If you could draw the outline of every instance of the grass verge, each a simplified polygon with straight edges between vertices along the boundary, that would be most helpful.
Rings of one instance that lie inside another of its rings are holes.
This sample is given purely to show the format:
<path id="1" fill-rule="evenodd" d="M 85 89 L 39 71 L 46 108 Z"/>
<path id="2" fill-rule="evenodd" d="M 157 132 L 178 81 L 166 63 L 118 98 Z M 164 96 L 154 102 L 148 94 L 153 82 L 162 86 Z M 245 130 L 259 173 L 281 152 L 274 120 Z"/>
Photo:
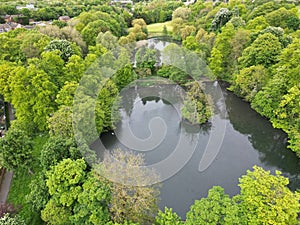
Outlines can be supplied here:
<path id="1" fill-rule="evenodd" d="M 31 210 L 31 206 L 26 201 L 26 195 L 30 192 L 29 185 L 31 181 L 34 177 L 37 172 L 41 169 L 40 167 L 39 158 L 42 147 L 48 139 L 48 135 L 40 135 L 33 139 L 34 144 L 33 153 L 33 160 L 30 168 L 34 174 L 29 174 L 28 170 L 21 170 L 14 174 L 12 182 L 10 191 L 8 197 L 8 202 L 21 207 L 21 210 L 19 214 L 26 222 L 26 224 L 31 225 L 39 225 L 44 224 L 40 218 L 40 212 L 35 212 Z"/>

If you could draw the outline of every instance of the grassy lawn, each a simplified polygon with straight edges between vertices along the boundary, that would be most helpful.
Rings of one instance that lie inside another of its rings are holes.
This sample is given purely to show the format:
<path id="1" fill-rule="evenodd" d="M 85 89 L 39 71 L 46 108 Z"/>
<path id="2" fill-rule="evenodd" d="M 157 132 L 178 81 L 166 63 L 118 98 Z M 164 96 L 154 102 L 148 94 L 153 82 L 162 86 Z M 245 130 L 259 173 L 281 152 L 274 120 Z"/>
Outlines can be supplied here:
<path id="1" fill-rule="evenodd" d="M 171 21 L 167 21 L 169 22 L 159 23 L 158 23 L 147 25 L 147 29 L 148 29 L 149 36 L 158 36 L 163 34 L 163 29 L 165 25 L 167 28 L 168 33 L 172 32 L 173 28 L 172 23 L 171 25 Z"/>
<path id="2" fill-rule="evenodd" d="M 22 170 L 15 174 L 12 181 L 11 187 L 8 198 L 8 203 L 12 203 L 16 206 L 22 206 L 20 213 L 21 217 L 26 220 L 26 224 L 35 225 L 39 225 L 43 224 L 40 218 L 40 213 L 31 211 L 31 207 L 26 201 L 25 196 L 30 192 L 29 185 L 31 181 L 34 177 L 34 174 L 29 174 L 27 170 Z M 32 161 L 31 169 L 34 173 L 38 172 L 40 169 L 39 157 L 41 149 L 45 142 L 46 142 L 48 138 L 47 134 L 42 136 L 38 136 L 34 138 L 33 163 Z"/>

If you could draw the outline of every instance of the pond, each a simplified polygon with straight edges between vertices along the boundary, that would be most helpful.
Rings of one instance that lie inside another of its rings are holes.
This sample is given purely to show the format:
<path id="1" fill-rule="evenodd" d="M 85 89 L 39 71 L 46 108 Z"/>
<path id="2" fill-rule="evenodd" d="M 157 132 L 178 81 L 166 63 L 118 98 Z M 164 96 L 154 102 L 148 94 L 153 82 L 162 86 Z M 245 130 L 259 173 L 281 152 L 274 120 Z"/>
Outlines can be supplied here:
<path id="1" fill-rule="evenodd" d="M 217 185 L 222 186 L 227 194 L 232 195 L 239 194 L 238 179 L 256 164 L 270 171 L 280 170 L 284 176 L 288 177 L 290 181 L 289 187 L 293 190 L 300 188 L 300 161 L 294 153 L 287 148 L 287 135 L 280 130 L 274 129 L 269 121 L 258 114 L 250 108 L 249 104 L 228 91 L 225 83 L 206 82 L 206 93 L 213 95 L 215 110 L 210 122 L 200 126 L 192 126 L 183 122 L 178 110 L 180 91 L 176 85 L 159 83 L 154 84 L 148 81 L 141 85 L 137 85 L 127 89 L 122 94 L 122 100 L 120 109 L 121 119 L 114 133 L 110 132 L 102 135 L 101 140 L 105 147 L 110 150 L 115 148 L 130 149 L 135 149 L 135 145 L 140 145 L 136 141 L 136 137 L 142 140 L 154 138 L 155 146 L 144 152 L 147 165 L 151 165 L 164 159 L 172 153 L 180 141 L 186 144 L 179 150 L 184 154 L 190 154 L 187 149 L 195 147 L 187 161 L 176 173 L 162 182 L 160 208 L 162 209 L 166 206 L 172 208 L 184 219 L 186 213 L 195 200 L 206 196 L 209 189 Z M 207 154 L 206 150 L 212 135 L 217 135 L 219 130 L 219 136 L 215 136 L 215 142 L 220 143 L 217 152 L 212 153 L 211 161 L 203 170 L 199 170 L 199 165 L 201 161 Z M 157 127 L 153 125 L 156 118 L 159 118 Z M 222 98 L 222 102 L 218 102 L 218 98 Z M 123 139 L 117 138 L 123 135 Z M 157 45 L 167 45 L 161 43 Z"/>

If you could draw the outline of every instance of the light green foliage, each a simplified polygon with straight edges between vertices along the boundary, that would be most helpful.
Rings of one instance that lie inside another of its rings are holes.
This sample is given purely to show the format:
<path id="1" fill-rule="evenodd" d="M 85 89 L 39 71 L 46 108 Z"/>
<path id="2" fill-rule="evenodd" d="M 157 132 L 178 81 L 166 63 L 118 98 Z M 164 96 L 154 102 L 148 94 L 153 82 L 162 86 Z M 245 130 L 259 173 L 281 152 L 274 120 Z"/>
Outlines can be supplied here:
<path id="1" fill-rule="evenodd" d="M 251 35 L 251 39 L 254 40 L 260 35 L 263 34 L 268 33 L 272 34 L 277 37 L 279 41 L 282 45 L 284 47 L 285 47 L 292 42 L 292 40 L 291 36 L 287 35 L 285 35 L 285 33 L 283 29 L 279 27 L 274 27 L 270 26 L 262 30 Z"/>
<path id="2" fill-rule="evenodd" d="M 45 47 L 45 51 L 50 51 L 59 50 L 60 52 L 60 56 L 66 63 L 70 57 L 74 54 L 75 54 L 74 50 L 72 49 L 71 44 L 69 41 L 65 40 L 53 40 Z"/>
<path id="3" fill-rule="evenodd" d="M 119 105 L 119 98 L 118 94 L 119 94 L 118 88 L 114 82 L 110 79 L 107 79 L 102 81 L 102 85 L 103 85 L 98 95 L 98 96 L 95 107 L 95 117 L 96 115 L 95 121 L 97 129 L 99 133 L 113 129 L 115 127 L 115 123 L 118 121 L 119 117 L 118 107 Z"/>
<path id="4" fill-rule="evenodd" d="M 105 32 L 109 30 L 108 24 L 105 21 L 101 20 L 97 20 L 92 22 L 91 22 L 82 30 L 81 34 L 85 42 L 89 45 L 95 45 L 96 41 L 96 38 L 100 32 Z"/>
<path id="5" fill-rule="evenodd" d="M 172 31 L 172 35 L 173 39 L 177 40 L 181 40 L 181 29 L 184 28 L 184 20 L 181 18 L 175 18 L 177 19 L 173 19 L 172 22 L 173 29 Z"/>
<path id="6" fill-rule="evenodd" d="M 62 28 L 68 25 L 67 24 L 65 21 L 55 20 L 52 22 L 52 25 L 59 26 L 57 27 Z"/>
<path id="7" fill-rule="evenodd" d="M 43 210 L 41 212 L 41 217 L 43 221 L 47 222 L 47 224 L 54 225 L 61 225 L 70 224 L 70 219 L 69 219 L 71 216 L 72 215 L 70 209 L 66 207 L 64 207 L 56 203 L 54 199 L 50 199 Z"/>
<path id="8" fill-rule="evenodd" d="M 232 73 L 236 73 L 236 72 L 238 68 L 238 59 L 242 54 L 243 50 L 250 44 L 250 33 L 248 30 L 242 29 L 238 29 L 235 34 L 232 38 L 230 42 L 231 49 L 230 60 L 231 60 L 231 64 L 229 67 L 229 72 Z"/>
<path id="9" fill-rule="evenodd" d="M 54 101 L 57 89 L 57 87 L 50 81 L 50 77 L 44 71 L 39 69 L 35 66 L 31 64 L 26 68 L 20 67 L 16 68 L 15 74 L 9 77 L 10 88 L 12 93 L 14 93 L 11 98 L 11 102 L 14 106 L 16 110 L 16 115 L 19 121 L 25 125 L 24 129 L 29 130 L 35 125 L 39 130 L 43 131 L 47 128 L 47 124 L 46 120 L 49 115 L 56 109 L 56 105 Z"/>
<path id="10" fill-rule="evenodd" d="M 209 61 L 209 65 L 212 71 L 215 75 L 216 76 L 220 78 L 227 79 L 231 76 L 231 74 L 227 74 L 228 72 L 228 66 L 229 68 L 231 63 L 230 61 L 230 57 L 231 49 L 230 42 L 235 33 L 234 26 L 229 22 L 221 29 L 221 33 L 217 36 L 215 44 L 212 50 L 211 57 Z"/>
<path id="11" fill-rule="evenodd" d="M 84 12 L 78 17 L 79 21 L 76 25 L 76 29 L 80 32 L 83 38 L 88 45 L 95 45 L 97 36 L 101 32 L 111 31 L 115 35 L 119 37 L 124 34 L 127 27 L 123 17 L 118 15 L 119 11 L 107 6 L 102 6 L 107 8 L 96 12 Z"/>
<path id="12" fill-rule="evenodd" d="M 86 62 L 90 62 L 89 61 L 88 58 L 89 60 L 90 55 L 96 55 L 94 56 L 99 57 L 105 54 L 106 52 L 107 54 L 107 49 L 102 46 L 103 45 L 97 44 L 94 46 L 89 46 L 89 53 L 85 59 L 85 63 Z M 87 65 L 87 63 L 86 64 L 86 68 L 87 67 L 91 64 L 89 63 Z M 95 61 L 95 59 L 92 60 Z"/>
<path id="13" fill-rule="evenodd" d="M 217 224 L 232 225 L 236 225 L 240 224 L 240 221 L 238 213 L 238 206 L 233 202 L 229 196 L 224 193 L 224 189 L 218 186 L 216 186 L 209 190 L 207 198 L 203 198 L 195 201 L 195 203 L 191 206 L 190 210 L 187 214 L 186 225 L 213 225 Z"/>
<path id="14" fill-rule="evenodd" d="M 260 16 L 264 16 L 269 13 L 275 11 L 281 7 L 281 4 L 279 4 L 274 1 L 264 0 L 263 2 L 261 1 L 255 1 L 254 4 L 256 4 L 253 10 L 252 11 L 248 11 L 250 12 L 247 18 L 250 20 Z M 252 3 L 247 3 L 250 4 Z"/>
<path id="15" fill-rule="evenodd" d="M 233 25 L 235 28 L 236 29 L 245 27 L 246 23 L 242 18 L 238 16 L 235 16 L 231 18 L 230 21 Z"/>
<path id="16" fill-rule="evenodd" d="M 65 65 L 63 69 L 63 73 L 62 77 L 64 78 L 63 81 L 75 82 L 79 82 L 84 73 L 85 69 L 84 61 L 83 60 L 80 56 L 76 55 L 72 55 L 68 60 L 67 64 Z"/>
<path id="17" fill-rule="evenodd" d="M 9 61 L 14 62 L 24 61 L 24 54 L 21 50 L 20 47 L 21 43 L 22 43 L 20 39 L 16 38 L 16 36 L 13 32 L 15 31 L 11 31 L 7 33 L 1 33 L 0 36 L 0 60 L 5 60 Z"/>
<path id="18" fill-rule="evenodd" d="M 210 51 L 209 46 L 206 42 L 207 41 L 197 40 L 197 37 L 192 36 L 188 36 L 182 43 L 185 48 L 191 51 L 196 52 L 199 57 L 205 60 L 206 60 L 209 55 L 210 55 Z"/>
<path id="19" fill-rule="evenodd" d="M 132 65 L 128 64 L 125 67 L 117 71 L 114 75 L 113 79 L 119 90 L 119 91 L 135 80 L 137 77 L 137 76 L 133 69 Z"/>
<path id="20" fill-rule="evenodd" d="M 128 51 L 126 48 L 125 48 L 122 47 L 118 49 L 118 58 L 116 62 L 115 61 L 116 68 L 122 68 L 128 66 L 126 65 L 131 65 L 131 60 L 132 54 L 129 49 Z M 126 47 L 128 47 L 127 45 Z"/>
<path id="21" fill-rule="evenodd" d="M 263 66 L 259 65 L 257 66 L 253 66 L 246 68 L 242 69 L 235 77 L 233 83 L 233 85 L 229 89 L 233 91 L 238 95 L 245 98 L 248 101 L 252 101 L 255 96 L 257 93 L 259 91 L 266 85 L 269 78 L 269 73 Z"/>
<path id="22" fill-rule="evenodd" d="M 8 169 L 8 170 L 15 171 L 19 168 L 29 168 L 32 158 L 32 149 L 33 149 L 31 140 L 24 131 L 15 128 L 11 128 L 6 134 L 5 137 L 1 138 L 0 141 L 0 149 L 1 159 L 4 167 Z"/>
<path id="23" fill-rule="evenodd" d="M 32 78 L 31 82 L 32 82 L 31 88 L 33 93 L 31 93 L 32 95 L 31 99 L 33 106 L 32 105 L 33 117 L 33 122 L 38 125 L 39 130 L 43 131 L 43 130 L 47 129 L 47 121 L 46 123 L 47 116 L 51 114 L 55 109 L 55 104 L 53 104 L 53 100 L 55 96 L 57 89 L 57 88 L 50 80 L 49 76 L 41 71 L 42 72 L 37 72 Z M 29 68 L 28 71 L 31 71 L 31 68 Z"/>
<path id="24" fill-rule="evenodd" d="M 86 176 L 85 172 L 86 168 L 86 165 L 83 159 L 74 160 L 68 159 L 63 159 L 60 163 L 53 167 L 48 171 L 46 173 L 47 178 L 48 178 L 46 183 L 50 194 L 55 201 L 60 204 L 64 206 L 71 206 L 74 202 L 82 188 L 77 186 L 77 185 L 82 183 Z"/>
<path id="25" fill-rule="evenodd" d="M 11 94 L 9 78 L 14 75 L 14 70 L 16 67 L 16 65 L 10 62 L 5 61 L 1 61 L 0 64 L 0 87 L 1 87 L 0 91 L 1 95 L 2 95 L 5 97 L 6 101 L 10 101 L 11 99 Z"/>
<path id="26" fill-rule="evenodd" d="M 268 27 L 269 25 L 267 21 L 264 16 L 258 16 L 260 17 L 255 17 L 255 18 L 249 21 L 248 22 L 246 26 L 247 29 L 253 31 L 259 31 L 264 29 Z"/>
<path id="27" fill-rule="evenodd" d="M 154 221 L 154 217 L 158 211 L 158 205 L 159 187 L 156 183 L 158 182 L 158 176 L 155 172 L 144 167 L 144 160 L 143 155 L 134 153 L 129 151 L 127 152 L 118 149 L 111 152 L 113 153 L 105 152 L 103 161 L 96 168 L 96 172 L 101 180 L 104 177 L 111 182 L 111 190 L 112 198 L 110 204 L 110 211 L 112 214 L 112 218 L 114 222 L 123 223 L 126 221 L 130 221 L 142 224 L 149 224 Z M 148 185 L 153 184 L 155 185 Z"/>
<path id="28" fill-rule="evenodd" d="M 299 156 L 300 152 L 300 133 L 299 135 L 300 127 L 300 116 L 299 118 L 300 112 L 300 84 L 294 86 L 288 90 L 288 93 L 283 96 L 279 105 L 279 106 L 275 112 L 276 118 L 275 118 L 271 120 L 273 124 L 274 127 L 284 129 L 288 134 L 290 138 L 289 143 L 290 143 L 289 147 L 295 151 Z"/>
<path id="29" fill-rule="evenodd" d="M 48 123 L 49 132 L 51 136 L 59 136 L 65 138 L 72 138 L 74 135 L 72 123 L 72 110 L 71 106 L 61 106 L 60 108 L 49 117 L 47 121 Z"/>
<path id="30" fill-rule="evenodd" d="M 181 109 L 182 117 L 190 122 L 190 123 L 195 124 L 201 124 L 207 122 L 211 115 L 212 114 L 210 105 L 199 83 L 200 82 L 195 81 L 190 83 L 186 85 L 188 89 L 186 99 L 185 99 L 183 107 Z"/>
<path id="31" fill-rule="evenodd" d="M 73 104 L 73 102 L 76 90 L 78 86 L 78 83 L 73 81 L 74 82 L 66 82 L 62 88 L 61 88 L 56 97 L 56 103 L 60 106 L 70 106 L 70 108 Z"/>
<path id="32" fill-rule="evenodd" d="M 0 218 L 0 225 L 25 225 L 25 223 L 20 217 L 16 216 L 11 216 L 8 214 L 4 214 L 4 216 Z"/>
<path id="33" fill-rule="evenodd" d="M 183 5 L 184 4 L 180 1 L 167 1 L 163 0 L 165 1 L 149 1 L 145 2 L 139 1 L 133 1 L 135 2 L 134 6 L 134 10 L 133 14 L 134 18 L 143 18 L 147 24 L 160 23 L 171 20 L 172 18 L 172 14 L 174 10 Z"/>
<path id="34" fill-rule="evenodd" d="M 216 48 L 213 48 L 211 52 L 211 57 L 209 61 L 210 61 L 210 68 L 213 72 L 215 76 L 220 77 L 221 77 L 224 70 L 222 66 L 223 62 L 223 56 L 221 52 L 221 51 Z"/>
<path id="35" fill-rule="evenodd" d="M 272 224 L 293 225 L 298 223 L 297 219 L 300 205 L 299 201 L 300 197 L 299 193 L 295 193 L 289 190 L 287 186 L 289 182 L 287 178 L 281 176 L 278 170 L 275 175 L 270 175 L 270 171 L 266 171 L 259 167 L 255 166 L 253 171 L 247 171 L 247 174 L 243 176 L 239 179 L 240 183 L 239 185 L 241 189 L 240 194 L 234 198 L 238 202 L 241 214 L 241 218 L 244 223 L 249 225 L 264 224 Z"/>
<path id="36" fill-rule="evenodd" d="M 48 202 L 45 207 L 41 212 L 41 218 L 49 224 L 57 225 L 70 224 L 70 217 L 72 214 L 72 208 L 76 203 L 78 196 L 82 191 L 81 185 L 86 178 L 86 165 L 83 159 L 79 159 L 75 161 L 69 159 L 65 159 L 45 173 L 47 177 L 46 182 L 51 198 Z"/>
<path id="37" fill-rule="evenodd" d="M 263 65 L 267 68 L 278 61 L 278 56 L 282 50 L 282 46 L 277 37 L 269 33 L 265 33 L 257 37 L 257 38 L 249 47 L 244 50 L 242 55 L 239 59 L 239 60 L 241 67 L 249 67 L 253 65 L 259 65 L 259 64 Z"/>
<path id="38" fill-rule="evenodd" d="M 184 223 L 180 217 L 174 212 L 172 212 L 172 208 L 168 209 L 169 208 L 165 207 L 165 212 L 159 211 L 158 215 L 156 216 L 155 225 L 183 225 Z"/>
<path id="39" fill-rule="evenodd" d="M 58 55 L 60 55 L 60 51 L 58 50 L 54 50 L 56 51 L 44 52 L 41 54 L 41 58 L 40 60 L 34 59 L 29 62 L 33 64 L 34 64 L 39 68 L 46 72 L 47 74 L 50 78 L 53 83 L 59 88 L 61 88 L 67 80 L 66 79 L 62 71 L 65 63 L 63 59 Z"/>

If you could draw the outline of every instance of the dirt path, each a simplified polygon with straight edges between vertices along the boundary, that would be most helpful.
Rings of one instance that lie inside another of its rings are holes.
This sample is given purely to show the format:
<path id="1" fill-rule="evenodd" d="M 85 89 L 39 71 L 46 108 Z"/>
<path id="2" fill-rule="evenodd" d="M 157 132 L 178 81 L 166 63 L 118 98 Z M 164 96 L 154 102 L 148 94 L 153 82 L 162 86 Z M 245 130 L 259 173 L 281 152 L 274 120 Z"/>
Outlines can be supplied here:
<path id="1" fill-rule="evenodd" d="M 3 177 L 3 178 L 0 189 L 0 204 L 6 203 L 8 195 L 10 188 L 11 182 L 13 177 L 13 173 L 8 171 L 6 171 Z"/>

